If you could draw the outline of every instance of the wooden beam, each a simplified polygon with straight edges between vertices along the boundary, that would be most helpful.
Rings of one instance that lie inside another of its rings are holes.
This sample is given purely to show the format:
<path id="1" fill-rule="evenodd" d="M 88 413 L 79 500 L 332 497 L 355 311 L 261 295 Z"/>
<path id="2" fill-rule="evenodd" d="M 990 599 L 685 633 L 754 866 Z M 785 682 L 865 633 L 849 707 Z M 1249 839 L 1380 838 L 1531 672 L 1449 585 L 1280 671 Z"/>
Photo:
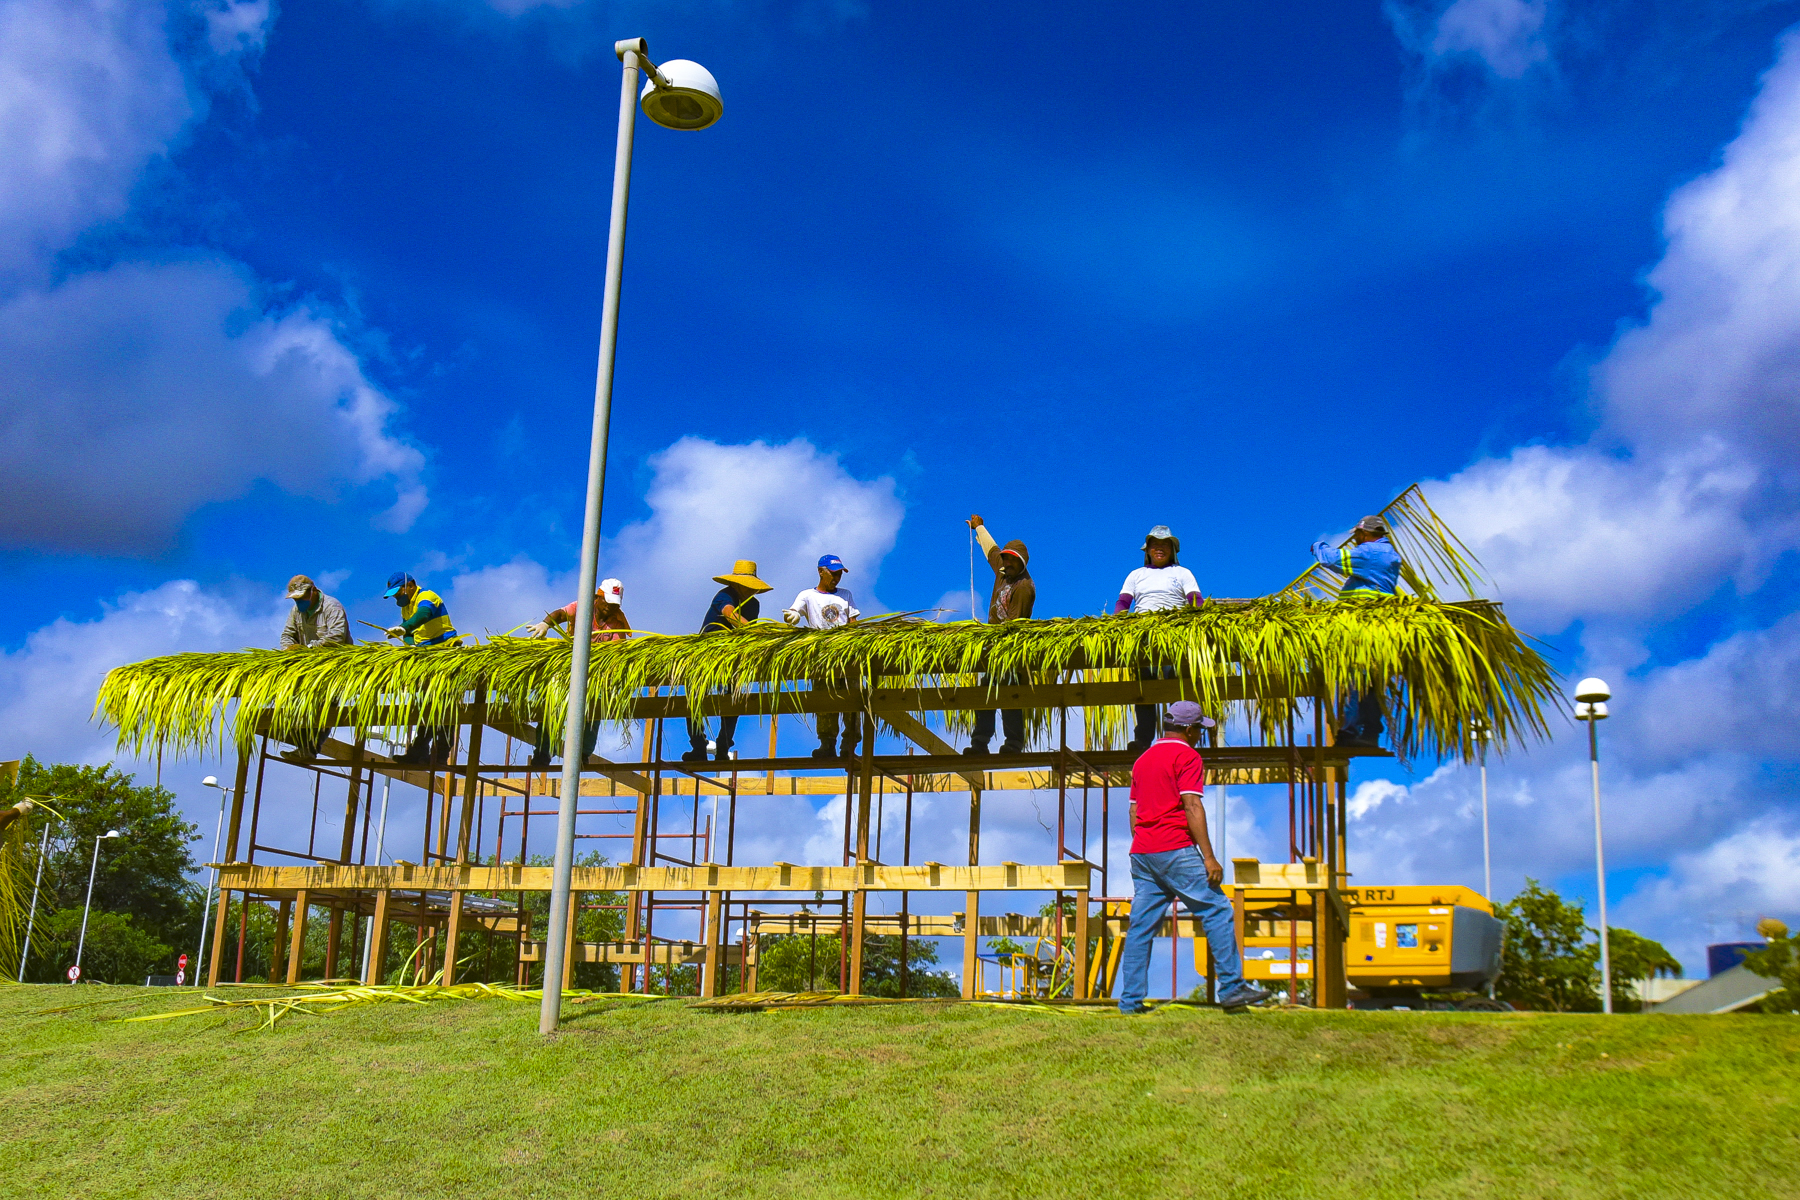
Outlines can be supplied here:
<path id="1" fill-rule="evenodd" d="M 390 891 L 383 887 L 376 892 L 375 908 L 367 937 L 369 949 L 367 971 L 363 983 L 374 986 L 383 980 L 387 946 Z"/>
<path id="2" fill-rule="evenodd" d="M 1038 891 L 1075 890 L 1089 886 L 1090 866 L 1073 860 L 1055 864 L 1005 864 L 965 867 L 931 863 L 911 866 L 866 863 L 847 866 L 803 866 L 791 864 L 739 867 L 712 865 L 645 868 L 631 865 L 574 868 L 573 888 L 583 891 L 763 892 L 858 891 Z M 234 863 L 220 864 L 221 886 L 277 899 L 303 889 L 316 892 L 394 889 L 453 892 L 550 891 L 552 867 L 501 866 L 334 865 L 298 866 Z"/>
<path id="3" fill-rule="evenodd" d="M 710 891 L 707 895 L 704 925 L 705 951 L 702 967 L 705 973 L 702 986 L 703 996 L 716 997 L 722 993 L 722 970 L 724 963 L 720 940 L 723 893 Z"/>
<path id="4" fill-rule="evenodd" d="M 290 986 L 296 985 L 300 980 L 308 919 L 308 891 L 301 890 L 296 893 L 290 947 L 286 969 L 285 983 Z"/>
<path id="5" fill-rule="evenodd" d="M 1073 991 L 1075 998 L 1084 999 L 1089 997 L 1089 891 L 1080 889 L 1075 895 L 1074 946 L 1074 982 Z"/>

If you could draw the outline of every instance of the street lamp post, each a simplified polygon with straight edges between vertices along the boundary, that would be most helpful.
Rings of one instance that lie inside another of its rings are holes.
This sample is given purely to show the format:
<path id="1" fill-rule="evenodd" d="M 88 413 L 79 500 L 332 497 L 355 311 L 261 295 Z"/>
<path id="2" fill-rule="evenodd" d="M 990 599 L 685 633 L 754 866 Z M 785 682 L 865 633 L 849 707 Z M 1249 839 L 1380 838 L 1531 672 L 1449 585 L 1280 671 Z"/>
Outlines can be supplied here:
<path id="1" fill-rule="evenodd" d="M 1479 749 L 1484 864 L 1484 896 L 1492 903 L 1491 848 L 1489 816 L 1487 761 L 1488 746 L 1493 737 L 1492 727 L 1484 720 L 1476 719 L 1472 732 L 1478 743 Z"/>
<path id="2" fill-rule="evenodd" d="M 196 966 L 193 986 L 200 987 L 199 980 L 203 975 L 210 925 L 210 904 L 219 875 L 216 864 L 207 885 L 201 930 L 201 938 L 196 957 Z M 202 781 L 202 785 L 219 790 L 221 798 L 211 862 L 217 864 L 227 800 L 234 790 L 220 785 L 215 776 L 207 776 Z"/>
<path id="3" fill-rule="evenodd" d="M 77 955 L 74 963 L 77 980 L 85 946 L 85 936 L 91 904 L 92 892 L 96 874 L 98 857 L 101 842 L 122 836 L 119 830 L 109 830 L 95 838 L 95 846 L 84 908 L 83 918 L 78 945 Z"/>
<path id="4" fill-rule="evenodd" d="M 41 840 L 39 856 L 35 873 L 33 891 L 26 924 L 24 942 L 17 977 L 18 982 L 24 983 L 24 972 L 29 953 L 30 945 L 35 919 L 35 911 L 40 891 L 42 873 L 47 852 L 47 845 L 51 822 L 46 820 Z"/>
<path id="5" fill-rule="evenodd" d="M 614 49 L 623 66 L 600 341 L 574 630 L 591 630 L 605 474 L 635 119 L 638 103 L 652 121 L 673 129 L 698 130 L 713 124 L 722 113 L 722 102 L 714 76 L 695 62 L 674 59 L 659 68 L 649 60 L 644 38 L 617 41 Z M 553 1033 L 559 1023 L 564 957 L 568 938 L 576 811 L 579 795 L 591 637 L 573 636 L 557 835 L 543 969 L 540 1033 Z M 639 95 L 639 74 L 649 75 Z"/>
<path id="6" fill-rule="evenodd" d="M 1606 702 L 1610 697 L 1610 689 L 1603 680 L 1591 677 L 1581 681 L 1576 688 L 1576 718 L 1588 722 L 1589 734 L 1598 890 L 1599 936 L 1603 1013 L 1612 1014 L 1610 959 L 1607 920 L 1606 878 L 1604 862 L 1600 782 L 1597 749 L 1597 723 L 1609 716 Z"/>

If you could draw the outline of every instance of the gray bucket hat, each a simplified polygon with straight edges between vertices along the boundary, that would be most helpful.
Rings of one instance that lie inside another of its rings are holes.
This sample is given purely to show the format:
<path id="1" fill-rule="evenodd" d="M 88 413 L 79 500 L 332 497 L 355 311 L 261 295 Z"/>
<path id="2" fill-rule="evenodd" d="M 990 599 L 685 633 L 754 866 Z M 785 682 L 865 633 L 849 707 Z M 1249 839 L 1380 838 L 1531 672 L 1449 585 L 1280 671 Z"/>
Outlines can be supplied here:
<path id="1" fill-rule="evenodd" d="M 1172 542 L 1174 551 L 1179 552 L 1180 548 L 1180 539 L 1176 537 L 1168 526 L 1159 524 L 1151 529 L 1146 536 L 1144 544 L 1140 546 L 1140 550 L 1148 550 L 1148 541 L 1154 539 Z"/>

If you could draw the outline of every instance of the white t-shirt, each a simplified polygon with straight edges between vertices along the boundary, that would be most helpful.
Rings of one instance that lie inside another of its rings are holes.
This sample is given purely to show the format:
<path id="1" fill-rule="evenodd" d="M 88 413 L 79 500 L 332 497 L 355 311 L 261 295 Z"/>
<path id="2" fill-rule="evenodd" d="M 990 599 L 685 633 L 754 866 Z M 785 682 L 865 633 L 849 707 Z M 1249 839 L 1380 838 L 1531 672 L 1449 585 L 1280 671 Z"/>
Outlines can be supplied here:
<path id="1" fill-rule="evenodd" d="M 841 587 L 827 594 L 813 587 L 802 591 L 791 606 L 782 613 L 788 623 L 814 629 L 832 629 L 843 625 L 862 615 L 854 606 L 850 590 Z"/>
<path id="2" fill-rule="evenodd" d="M 1157 611 L 1178 608 L 1186 606 L 1188 592 L 1198 593 L 1199 589 L 1195 578 L 1187 568 L 1177 565 L 1160 568 L 1141 567 L 1129 573 L 1119 592 L 1133 597 L 1132 612 Z"/>

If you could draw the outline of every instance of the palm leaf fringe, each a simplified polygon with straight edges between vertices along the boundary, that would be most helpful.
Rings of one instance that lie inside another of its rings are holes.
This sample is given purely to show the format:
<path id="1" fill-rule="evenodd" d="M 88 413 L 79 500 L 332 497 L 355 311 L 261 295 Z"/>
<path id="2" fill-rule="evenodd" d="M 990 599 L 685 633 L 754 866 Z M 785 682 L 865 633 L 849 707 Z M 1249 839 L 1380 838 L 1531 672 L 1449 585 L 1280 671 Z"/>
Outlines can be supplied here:
<path id="1" fill-rule="evenodd" d="M 1433 510 L 1418 483 L 1407 488 L 1379 513 L 1388 523 L 1391 541 L 1402 558 L 1401 585 L 1413 594 L 1428 599 L 1439 599 L 1439 586 L 1466 598 L 1480 595 L 1485 578 L 1473 552 Z M 1282 590 L 1282 595 L 1335 599 L 1341 591 L 1343 579 L 1335 572 L 1315 563 Z"/>
<path id="2" fill-rule="evenodd" d="M 1172 665 L 1192 698 L 1216 716 L 1237 707 L 1261 740 L 1274 742 L 1312 695 L 1335 699 L 1356 688 L 1387 686 L 1395 751 L 1409 757 L 1474 756 L 1468 723 L 1477 717 L 1492 727 L 1496 749 L 1548 735 L 1546 712 L 1561 707 L 1551 667 L 1490 601 L 1445 602 L 1416 596 L 1362 597 L 1332 602 L 1287 595 L 1172 612 L 1023 621 L 994 625 L 967 621 L 938 623 L 902 614 L 819 632 L 764 621 L 736 631 L 678 636 L 649 635 L 595 650 L 586 694 L 588 719 L 626 728 L 636 699 L 685 692 L 701 714 L 727 693 L 774 692 L 777 706 L 797 705 L 813 686 L 936 687 L 1005 680 L 1125 678 Z M 378 645 L 171 655 L 113 669 L 99 691 L 95 712 L 118 731 L 119 748 L 133 753 L 161 741 L 174 751 L 251 747 L 259 731 L 289 743 L 325 727 L 352 727 L 358 737 L 455 724 L 475 698 L 522 723 L 547 722 L 556 736 L 563 726 L 572 643 L 501 637 L 484 644 L 406 649 Z M 1124 714 L 1097 712 L 1086 742 L 1103 746 L 1117 737 Z"/>

